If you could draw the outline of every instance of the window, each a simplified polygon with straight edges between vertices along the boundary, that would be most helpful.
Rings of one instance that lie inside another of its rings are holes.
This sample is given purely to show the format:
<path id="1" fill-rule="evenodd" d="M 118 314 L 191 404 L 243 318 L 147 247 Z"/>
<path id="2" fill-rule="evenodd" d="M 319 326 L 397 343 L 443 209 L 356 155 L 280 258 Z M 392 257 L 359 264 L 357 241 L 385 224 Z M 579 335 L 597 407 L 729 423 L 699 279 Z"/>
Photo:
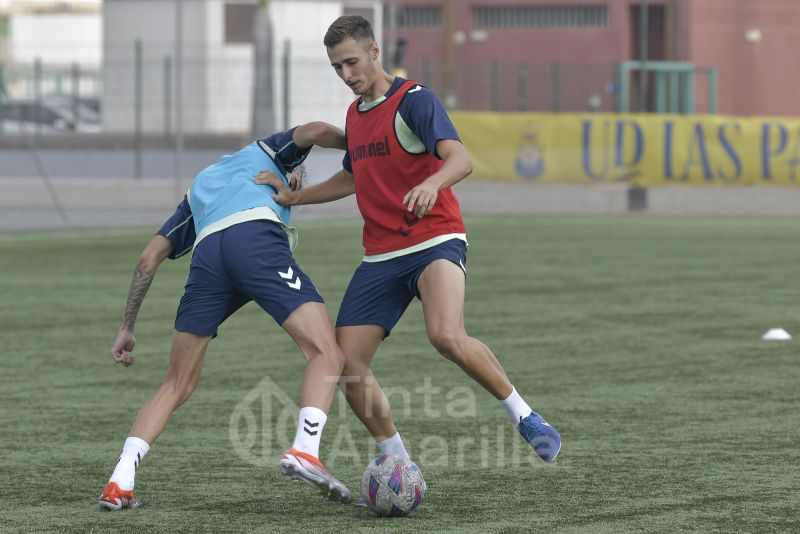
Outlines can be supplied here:
<path id="1" fill-rule="evenodd" d="M 254 43 L 254 22 L 257 6 L 253 4 L 227 3 L 225 6 L 224 20 L 225 30 L 225 43 L 229 44 L 246 43 Z"/>
<path id="2" fill-rule="evenodd" d="M 602 5 L 544 6 L 476 6 L 472 8 L 473 23 L 475 27 L 490 28 L 536 27 L 542 28 L 553 27 L 607 27 L 609 23 L 608 6 Z"/>
<path id="3" fill-rule="evenodd" d="M 440 27 L 442 24 L 442 6 L 434 5 L 429 6 L 425 5 L 416 5 L 414 6 L 397 6 L 396 11 L 396 23 L 398 27 Z M 390 9 L 385 8 L 384 12 L 386 18 L 385 25 L 389 26 Z"/>

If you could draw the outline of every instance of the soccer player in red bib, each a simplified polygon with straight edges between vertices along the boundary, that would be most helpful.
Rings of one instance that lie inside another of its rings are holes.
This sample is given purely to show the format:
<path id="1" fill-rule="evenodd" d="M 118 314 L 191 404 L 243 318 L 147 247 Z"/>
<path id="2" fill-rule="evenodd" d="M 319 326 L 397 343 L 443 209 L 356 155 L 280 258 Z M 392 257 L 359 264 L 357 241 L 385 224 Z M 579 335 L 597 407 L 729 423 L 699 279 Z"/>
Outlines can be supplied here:
<path id="1" fill-rule="evenodd" d="M 256 182 L 272 184 L 279 192 L 272 198 L 285 205 L 310 204 L 332 201 L 354 193 L 364 221 L 363 236 L 365 255 L 350 282 L 342 301 L 336 325 L 337 340 L 346 357 L 342 386 L 349 404 L 376 440 L 382 453 L 408 455 L 391 417 L 387 399 L 372 375 L 370 364 L 383 339 L 387 337 L 413 298 L 421 299 L 428 337 L 436 350 L 456 364 L 501 402 L 514 426 L 546 463 L 554 461 L 561 447 L 560 434 L 527 404 L 510 382 L 497 358 L 484 343 L 468 335 L 463 322 L 466 270 L 466 232 L 457 199 L 450 188 L 471 173 L 471 162 L 440 100 L 431 90 L 413 81 L 388 74 L 379 64 L 379 49 L 368 21 L 358 16 L 342 16 L 331 25 L 323 39 L 331 63 L 339 77 L 358 97 L 348 109 L 346 128 L 347 150 L 342 170 L 326 181 L 294 193 L 268 172 L 257 175 Z"/>

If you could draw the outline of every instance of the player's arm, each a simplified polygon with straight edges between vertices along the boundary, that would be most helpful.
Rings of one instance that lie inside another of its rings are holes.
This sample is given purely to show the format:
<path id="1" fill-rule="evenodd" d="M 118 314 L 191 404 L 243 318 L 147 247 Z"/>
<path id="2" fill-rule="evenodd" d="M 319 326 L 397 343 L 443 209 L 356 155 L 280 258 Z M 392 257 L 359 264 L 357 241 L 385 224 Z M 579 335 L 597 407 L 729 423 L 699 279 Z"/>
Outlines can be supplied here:
<path id="1" fill-rule="evenodd" d="M 174 213 L 162 226 L 141 253 L 138 259 L 128 293 L 128 297 L 117 337 L 111 349 L 113 359 L 127 367 L 135 361 L 132 352 L 135 346 L 134 327 L 138 313 L 158 268 L 166 258 L 175 259 L 182 256 L 190 251 L 196 238 L 192 212 L 185 196 Z"/>
<path id="2" fill-rule="evenodd" d="M 346 146 L 345 135 L 343 131 L 335 126 L 321 121 L 317 121 L 298 126 L 292 133 L 292 141 L 300 148 L 307 148 L 315 145 L 324 148 L 333 148 L 346 150 Z"/>
<path id="3" fill-rule="evenodd" d="M 155 235 L 143 250 L 138 259 L 128 293 L 127 301 L 117 337 L 111 350 L 113 359 L 127 367 L 135 362 L 132 354 L 135 344 L 134 327 L 138 313 L 145 297 L 151 285 L 157 270 L 161 264 L 172 252 L 174 248 L 172 241 L 163 235 Z"/>
<path id="4" fill-rule="evenodd" d="M 285 206 L 326 203 L 340 199 L 355 193 L 354 175 L 343 169 L 329 179 L 298 191 L 290 191 L 279 178 L 269 171 L 259 173 L 255 178 L 256 183 L 269 185 L 276 189 L 277 193 L 271 196 L 275 201 Z"/>
<path id="5" fill-rule="evenodd" d="M 402 201 L 407 210 L 415 213 L 417 217 L 422 217 L 432 209 L 438 197 L 438 192 L 459 182 L 472 172 L 471 160 L 459 139 L 458 134 L 442 103 L 434 92 L 418 84 L 414 89 L 408 91 L 398 110 L 398 114 L 412 134 L 420 141 L 422 147 L 416 147 L 414 151 L 423 149 L 443 161 L 443 165 L 437 171 L 407 193 Z"/>
<path id="6" fill-rule="evenodd" d="M 413 211 L 420 219 L 432 209 L 438 197 L 438 192 L 455 184 L 467 177 L 472 171 L 472 163 L 461 142 L 453 139 L 442 139 L 436 142 L 436 152 L 444 162 L 440 169 L 406 194 L 403 201 L 408 211 Z"/>
<path id="7" fill-rule="evenodd" d="M 255 182 L 261 185 L 269 185 L 277 191 L 272 197 L 276 202 L 285 206 L 325 203 L 340 199 L 355 193 L 354 176 L 346 167 L 327 180 L 306 188 L 290 190 L 279 177 L 270 171 L 265 171 L 256 175 Z M 292 139 L 295 145 L 309 147 L 313 145 L 324 147 L 346 149 L 346 140 L 344 132 L 332 125 L 322 122 L 312 122 L 295 128 L 292 134 Z"/>
<path id="8" fill-rule="evenodd" d="M 318 121 L 301 125 L 289 131 L 272 135 L 264 141 L 275 151 L 279 161 L 288 170 L 294 170 L 297 165 L 304 160 L 310 149 L 314 145 L 326 148 L 338 148 L 346 151 L 346 139 L 343 130 L 324 122 Z M 348 172 L 346 174 L 338 173 L 328 180 L 305 189 L 298 187 L 287 188 L 282 179 L 269 171 L 262 171 L 255 176 L 255 183 L 262 185 L 269 185 L 275 189 L 274 200 L 283 205 L 323 203 L 339 199 L 354 193 L 353 175 Z"/>

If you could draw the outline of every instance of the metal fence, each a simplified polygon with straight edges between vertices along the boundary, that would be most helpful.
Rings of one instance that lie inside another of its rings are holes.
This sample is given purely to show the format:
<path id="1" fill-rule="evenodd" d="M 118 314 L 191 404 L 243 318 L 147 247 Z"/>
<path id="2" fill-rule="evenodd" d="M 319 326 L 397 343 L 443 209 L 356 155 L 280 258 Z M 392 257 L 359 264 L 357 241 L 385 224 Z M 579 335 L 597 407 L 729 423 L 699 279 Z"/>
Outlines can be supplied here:
<path id="1" fill-rule="evenodd" d="M 485 63 L 460 63 L 449 67 L 431 61 L 406 66 L 410 77 L 430 87 L 437 92 L 451 109 L 532 112 L 565 112 L 612 111 L 618 108 L 616 85 L 617 67 L 612 64 L 579 65 L 556 62 L 552 63 L 507 63 L 496 61 Z"/>
<path id="2" fill-rule="evenodd" d="M 70 132 L 100 132 L 170 137 L 175 133 L 175 106 L 180 103 L 185 111 L 183 127 L 187 133 L 214 135 L 234 134 L 246 135 L 250 132 L 255 78 L 252 51 L 246 48 L 194 51 L 185 55 L 182 67 L 183 90 L 177 95 L 175 62 L 168 48 L 138 45 L 107 51 L 103 66 L 93 68 L 77 65 L 49 65 L 43 61 L 22 65 L 0 65 L 0 135 L 19 134 L 22 122 L 39 134 L 62 130 Z M 559 112 L 610 111 L 618 108 L 616 85 L 616 65 L 581 65 L 558 63 L 461 63 L 451 67 L 429 61 L 407 66 L 408 76 L 434 89 L 450 109 L 471 110 Z M 328 119 L 332 116 L 343 119 L 346 103 L 351 98 L 324 58 L 295 58 L 275 57 L 273 65 L 273 91 L 279 128 L 286 123 L 318 117 Z M 342 103 L 341 113 L 332 115 L 330 107 Z"/>
<path id="3" fill-rule="evenodd" d="M 45 173 L 53 176 L 146 177 L 191 176 L 218 156 L 268 132 L 253 132 L 253 107 L 256 77 L 252 46 L 198 49 L 187 47 L 182 63 L 180 93 L 177 89 L 177 70 L 170 45 L 139 44 L 106 50 L 101 67 L 93 69 L 77 65 L 50 65 L 40 60 L 29 65 L 0 65 L 0 176 L 35 176 Z M 446 65 L 432 61 L 406 64 L 407 76 L 432 88 L 449 109 L 508 112 L 613 112 L 621 109 L 620 67 L 614 64 L 475 62 Z M 283 47 L 272 57 L 271 82 L 274 106 L 274 130 L 316 119 L 343 125 L 346 108 L 354 96 L 337 77 L 326 58 L 302 56 L 304 50 L 288 51 Z M 703 78 L 697 78 L 698 108 L 708 107 Z M 31 166 L 31 148 L 38 150 L 36 166 Z M 629 73 L 633 82 L 638 73 Z"/>

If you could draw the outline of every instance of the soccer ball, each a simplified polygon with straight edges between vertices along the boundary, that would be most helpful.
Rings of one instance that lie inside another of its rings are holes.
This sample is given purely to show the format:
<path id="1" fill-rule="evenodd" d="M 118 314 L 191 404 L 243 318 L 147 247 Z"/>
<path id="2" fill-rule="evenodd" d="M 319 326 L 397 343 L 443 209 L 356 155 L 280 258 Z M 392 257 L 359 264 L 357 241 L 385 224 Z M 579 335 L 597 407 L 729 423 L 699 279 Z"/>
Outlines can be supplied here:
<path id="1" fill-rule="evenodd" d="M 419 505 L 426 490 L 426 485 L 421 472 L 417 465 L 408 458 L 397 455 L 382 455 L 367 466 L 362 476 L 361 483 L 361 494 L 367 507 L 378 516 L 404 516 L 410 513 Z"/>

